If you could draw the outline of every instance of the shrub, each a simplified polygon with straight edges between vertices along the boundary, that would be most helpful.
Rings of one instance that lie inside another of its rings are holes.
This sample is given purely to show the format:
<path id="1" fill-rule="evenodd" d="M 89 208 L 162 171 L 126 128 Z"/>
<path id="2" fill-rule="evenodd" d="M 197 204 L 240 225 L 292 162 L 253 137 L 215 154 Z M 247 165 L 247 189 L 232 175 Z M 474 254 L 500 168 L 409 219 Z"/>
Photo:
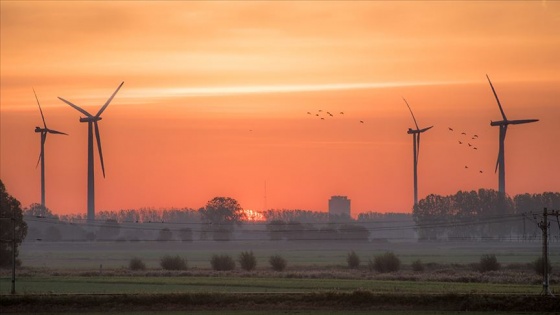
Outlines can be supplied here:
<path id="1" fill-rule="evenodd" d="M 235 262 L 231 256 L 227 255 L 223 254 L 225 255 L 213 255 L 211 259 L 211 265 L 214 270 L 218 271 L 222 271 L 233 270 L 235 267 Z"/>
<path id="2" fill-rule="evenodd" d="M 192 240 L 193 242 L 193 233 L 191 228 L 181 228 L 179 231 L 179 239 L 184 242 L 187 241 L 191 242 Z"/>
<path id="3" fill-rule="evenodd" d="M 356 269 L 359 267 L 360 263 L 360 259 L 358 255 L 353 251 L 351 251 L 347 256 L 347 263 L 349 268 L 352 269 Z"/>
<path id="4" fill-rule="evenodd" d="M 187 268 L 187 264 L 186 260 L 177 255 L 178 256 L 173 256 L 167 255 L 163 257 L 162 256 L 160 263 L 161 267 L 166 270 L 186 270 Z"/>
<path id="5" fill-rule="evenodd" d="M 137 257 L 133 258 L 129 261 L 129 269 L 132 270 L 145 270 L 146 268 L 146 267 L 143 261 L 139 258 L 135 258 Z"/>
<path id="6" fill-rule="evenodd" d="M 256 268 L 257 263 L 256 258 L 253 253 L 252 251 L 248 252 L 242 252 L 239 257 L 239 262 L 241 266 L 241 268 L 247 271 L 250 271 Z"/>
<path id="7" fill-rule="evenodd" d="M 542 276 L 544 273 L 543 259 L 542 256 L 538 258 L 532 263 L 533 270 L 537 273 L 537 274 Z M 550 274 L 552 270 L 552 267 L 550 263 L 550 260 L 548 260 L 548 273 Z"/>
<path id="8" fill-rule="evenodd" d="M 493 254 L 489 254 L 485 255 L 482 255 L 478 266 L 480 272 L 495 271 L 500 269 L 500 265 L 497 260 L 496 256 Z"/>
<path id="9" fill-rule="evenodd" d="M 286 268 L 287 264 L 286 260 L 282 257 L 279 255 L 274 255 L 269 258 L 269 262 L 273 269 L 273 270 L 278 271 L 282 271 Z"/>
<path id="10" fill-rule="evenodd" d="M 412 262 L 411 266 L 413 271 L 418 272 L 423 272 L 425 268 L 424 269 L 424 265 L 420 259 L 416 260 L 417 261 Z"/>
<path id="11" fill-rule="evenodd" d="M 164 228 L 160 230 L 158 236 L 157 241 L 168 241 L 172 240 L 173 236 L 173 235 L 172 231 L 168 228 Z"/>
<path id="12" fill-rule="evenodd" d="M 401 262 L 399 258 L 395 254 L 391 252 L 387 252 L 382 255 L 375 256 L 373 261 L 370 260 L 368 266 L 370 270 L 374 270 L 381 273 L 399 271 Z"/>

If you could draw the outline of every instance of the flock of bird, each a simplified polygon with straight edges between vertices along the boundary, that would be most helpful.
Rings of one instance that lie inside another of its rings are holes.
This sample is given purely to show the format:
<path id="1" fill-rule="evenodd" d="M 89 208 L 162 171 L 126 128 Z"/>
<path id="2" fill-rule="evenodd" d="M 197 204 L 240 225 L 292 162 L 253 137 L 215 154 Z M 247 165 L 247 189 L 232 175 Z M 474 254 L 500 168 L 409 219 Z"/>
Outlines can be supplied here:
<path id="1" fill-rule="evenodd" d="M 322 109 L 318 109 L 316 113 L 313 113 L 308 111 L 307 114 L 308 115 L 316 117 L 320 119 L 321 120 L 325 120 L 325 118 L 330 118 L 335 116 L 335 114 L 334 114 L 329 111 L 323 111 Z M 344 115 L 344 111 L 343 113 L 342 111 L 337 114 L 339 115 Z M 365 122 L 362 120 L 358 120 L 360 121 L 358 122 L 363 124 Z"/>
<path id="2" fill-rule="evenodd" d="M 461 136 L 457 141 L 459 145 L 467 144 L 466 148 L 469 148 L 473 150 L 478 150 L 478 148 L 474 143 L 479 137 L 477 134 L 469 135 L 465 132 L 461 132 L 460 136 Z M 451 132 L 455 132 L 453 128 L 452 127 L 448 127 L 448 131 Z M 469 165 L 465 165 L 464 167 L 465 169 L 469 169 Z M 479 170 L 480 175 L 481 174 L 485 172 L 482 170 Z"/>

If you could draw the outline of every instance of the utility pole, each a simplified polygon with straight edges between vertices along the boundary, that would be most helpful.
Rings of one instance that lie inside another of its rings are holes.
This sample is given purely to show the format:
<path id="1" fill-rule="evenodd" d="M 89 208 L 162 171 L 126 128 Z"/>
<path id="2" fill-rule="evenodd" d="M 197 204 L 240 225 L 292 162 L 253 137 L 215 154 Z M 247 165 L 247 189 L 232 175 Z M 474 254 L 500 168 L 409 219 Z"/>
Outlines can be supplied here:
<path id="1" fill-rule="evenodd" d="M 543 210 L 543 217 L 542 221 L 538 223 L 538 227 L 542 230 L 542 251 L 543 273 L 543 289 L 541 294 L 546 295 L 554 296 L 550 290 L 549 283 L 549 272 L 548 268 L 549 264 L 548 259 L 548 231 L 550 224 L 548 221 L 548 215 L 559 217 L 560 215 L 560 211 L 556 210 L 552 210 L 549 212 L 546 207 Z"/>
<path id="2" fill-rule="evenodd" d="M 12 260 L 12 271 L 11 290 L 11 294 L 15 294 L 16 293 L 15 286 L 15 280 L 16 260 L 16 227 L 15 208 L 17 207 L 13 207 L 12 220 L 13 229 L 12 248 L 12 255 L 13 253 Z"/>

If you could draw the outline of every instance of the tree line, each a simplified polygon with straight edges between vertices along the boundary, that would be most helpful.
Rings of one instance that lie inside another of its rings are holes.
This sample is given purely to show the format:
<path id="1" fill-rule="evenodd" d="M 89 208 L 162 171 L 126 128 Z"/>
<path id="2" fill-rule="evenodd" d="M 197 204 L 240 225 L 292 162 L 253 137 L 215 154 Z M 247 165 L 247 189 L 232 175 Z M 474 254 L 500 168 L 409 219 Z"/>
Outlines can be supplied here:
<path id="1" fill-rule="evenodd" d="M 413 209 L 413 218 L 417 228 L 419 240 L 470 240 L 516 238 L 536 238 L 540 236 L 536 223 L 540 220 L 543 208 L 554 209 L 560 209 L 560 192 L 548 192 L 537 194 L 520 194 L 513 197 L 505 196 L 494 190 L 488 189 L 480 189 L 471 191 L 460 191 L 453 195 L 444 196 L 432 194 L 421 200 Z M 556 222 L 557 226 L 551 225 L 551 234 L 558 235 L 560 222 Z"/>

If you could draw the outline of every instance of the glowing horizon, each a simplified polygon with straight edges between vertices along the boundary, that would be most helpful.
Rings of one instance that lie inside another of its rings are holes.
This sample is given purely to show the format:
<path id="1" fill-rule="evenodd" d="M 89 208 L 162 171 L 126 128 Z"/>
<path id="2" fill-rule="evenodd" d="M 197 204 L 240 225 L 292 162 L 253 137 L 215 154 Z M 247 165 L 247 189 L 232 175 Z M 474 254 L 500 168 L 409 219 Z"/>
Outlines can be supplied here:
<path id="1" fill-rule="evenodd" d="M 436 126 L 423 136 L 418 168 L 420 199 L 431 193 L 446 195 L 478 188 L 497 189 L 497 176 L 493 171 L 498 150 L 498 131 L 488 123 L 502 117 L 485 76 L 490 75 L 508 118 L 538 118 L 539 123 L 509 129 L 506 144 L 507 191 L 510 195 L 558 190 L 560 186 L 558 155 L 560 100 L 560 2 L 242 2 L 34 2 L 0 1 L 0 177 L 9 192 L 26 206 L 39 200 L 39 171 L 35 169 L 40 142 L 33 128 L 43 124 L 31 88 L 36 90 L 49 128 L 67 132 L 68 138 L 49 137 L 45 145 L 47 206 L 56 213 L 85 213 L 87 127 L 79 122 L 80 114 L 56 97 L 63 98 L 87 110 L 98 111 L 121 81 L 125 82 L 99 122 L 107 178 L 103 179 L 95 152 L 96 211 L 144 207 L 167 208 L 188 206 L 196 209 L 217 195 L 236 198 L 244 209 L 264 209 L 262 182 L 268 182 L 267 207 L 324 211 L 331 195 L 345 195 L 352 199 L 352 215 L 365 211 L 410 212 L 412 203 L 412 140 L 406 131 L 414 125 L 402 97 L 409 101 L 420 126 Z M 458 144 L 462 136 L 448 131 L 447 126 L 479 137 L 476 152 Z"/>

